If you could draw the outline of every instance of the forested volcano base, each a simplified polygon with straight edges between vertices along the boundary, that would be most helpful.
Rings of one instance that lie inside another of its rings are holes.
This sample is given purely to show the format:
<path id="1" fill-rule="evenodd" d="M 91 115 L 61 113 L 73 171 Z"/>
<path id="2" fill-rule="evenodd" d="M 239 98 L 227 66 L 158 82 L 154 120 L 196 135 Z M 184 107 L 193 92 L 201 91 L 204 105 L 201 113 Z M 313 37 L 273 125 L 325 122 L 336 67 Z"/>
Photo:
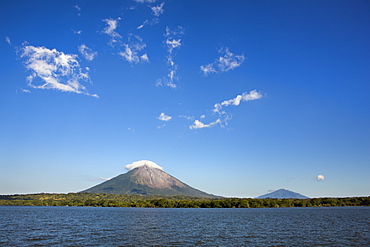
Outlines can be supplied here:
<path id="1" fill-rule="evenodd" d="M 370 206 L 370 197 L 329 198 L 295 199 L 273 199 L 269 198 L 265 199 L 235 198 L 218 198 L 214 199 L 180 196 L 169 196 L 165 197 L 161 196 L 124 195 L 105 194 L 83 193 L 53 194 L 48 194 L 43 193 L 39 194 L 17 195 L 0 195 L 0 205 L 17 206 L 81 206 L 104 207 L 142 207 L 165 208 L 260 208 L 283 207 L 299 207 L 344 206 Z"/>

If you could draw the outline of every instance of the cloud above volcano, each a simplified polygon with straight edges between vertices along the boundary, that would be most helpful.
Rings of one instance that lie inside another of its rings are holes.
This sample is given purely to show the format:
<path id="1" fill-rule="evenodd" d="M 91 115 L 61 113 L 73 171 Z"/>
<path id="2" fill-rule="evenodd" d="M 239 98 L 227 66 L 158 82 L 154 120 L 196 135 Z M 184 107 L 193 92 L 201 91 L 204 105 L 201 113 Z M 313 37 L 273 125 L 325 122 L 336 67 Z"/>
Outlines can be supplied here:
<path id="1" fill-rule="evenodd" d="M 163 168 L 155 163 L 151 161 L 147 160 L 140 160 L 142 161 L 137 161 L 132 163 L 125 166 L 126 169 L 131 170 L 132 170 L 139 167 L 147 165 L 145 166 L 147 166 L 151 168 L 155 168 L 158 169 L 163 170 Z"/>

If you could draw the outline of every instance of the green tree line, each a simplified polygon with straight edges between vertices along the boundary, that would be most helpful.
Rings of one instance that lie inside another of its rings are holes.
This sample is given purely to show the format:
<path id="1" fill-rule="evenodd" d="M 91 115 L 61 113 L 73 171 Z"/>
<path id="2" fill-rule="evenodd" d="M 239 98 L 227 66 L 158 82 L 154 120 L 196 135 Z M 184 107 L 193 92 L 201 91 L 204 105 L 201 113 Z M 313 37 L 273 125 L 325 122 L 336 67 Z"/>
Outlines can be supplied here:
<path id="1" fill-rule="evenodd" d="M 15 206 L 80 206 L 103 207 L 141 207 L 164 208 L 262 208 L 285 207 L 320 207 L 343 206 L 370 206 L 370 197 L 327 198 L 293 199 L 275 199 L 269 198 L 263 199 L 241 198 L 219 198 L 213 199 L 182 196 L 153 196 L 131 195 L 100 194 L 90 193 L 47 194 L 42 193 L 40 194 L 14 195 L 0 195 L 0 205 Z"/>

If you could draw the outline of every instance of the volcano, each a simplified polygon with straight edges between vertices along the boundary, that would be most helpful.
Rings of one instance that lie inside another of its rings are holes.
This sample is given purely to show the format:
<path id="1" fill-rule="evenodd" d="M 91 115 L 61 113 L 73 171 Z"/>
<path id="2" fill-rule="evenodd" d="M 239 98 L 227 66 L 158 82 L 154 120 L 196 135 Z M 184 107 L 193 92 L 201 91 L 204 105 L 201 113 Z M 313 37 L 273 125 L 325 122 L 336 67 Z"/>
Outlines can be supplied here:
<path id="1" fill-rule="evenodd" d="M 302 195 L 298 193 L 294 192 L 284 189 L 280 189 L 275 191 L 274 191 L 270 193 L 257 197 L 257 199 L 270 198 L 285 199 L 283 198 L 296 199 L 308 199 L 309 197 Z"/>
<path id="2" fill-rule="evenodd" d="M 139 195 L 153 195 L 166 196 L 179 195 L 206 198 L 216 198 L 217 196 L 203 192 L 184 183 L 174 177 L 163 171 L 161 167 L 149 161 L 148 163 L 143 162 L 139 165 L 128 165 L 125 167 L 131 170 L 124 174 L 119 175 L 109 180 L 85 190 L 80 193 L 101 193 L 116 194 Z"/>

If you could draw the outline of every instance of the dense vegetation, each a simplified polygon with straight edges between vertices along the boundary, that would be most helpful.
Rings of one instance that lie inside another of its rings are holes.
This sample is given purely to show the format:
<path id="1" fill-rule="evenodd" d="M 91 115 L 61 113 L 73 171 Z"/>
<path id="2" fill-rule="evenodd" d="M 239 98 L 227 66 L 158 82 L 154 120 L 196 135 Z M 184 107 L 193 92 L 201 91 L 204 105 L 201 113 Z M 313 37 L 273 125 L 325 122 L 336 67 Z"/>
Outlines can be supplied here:
<path id="1" fill-rule="evenodd" d="M 370 206 L 370 197 L 331 198 L 294 199 L 273 199 L 269 198 L 263 199 L 239 198 L 218 198 L 214 199 L 180 196 L 153 196 L 131 195 L 98 194 L 90 193 L 47 194 L 42 193 L 40 194 L 16 195 L 0 195 L 0 205 L 37 206 L 82 206 L 105 207 L 146 207 L 169 208 L 241 208 L 284 207 L 310 207 L 333 206 Z"/>

